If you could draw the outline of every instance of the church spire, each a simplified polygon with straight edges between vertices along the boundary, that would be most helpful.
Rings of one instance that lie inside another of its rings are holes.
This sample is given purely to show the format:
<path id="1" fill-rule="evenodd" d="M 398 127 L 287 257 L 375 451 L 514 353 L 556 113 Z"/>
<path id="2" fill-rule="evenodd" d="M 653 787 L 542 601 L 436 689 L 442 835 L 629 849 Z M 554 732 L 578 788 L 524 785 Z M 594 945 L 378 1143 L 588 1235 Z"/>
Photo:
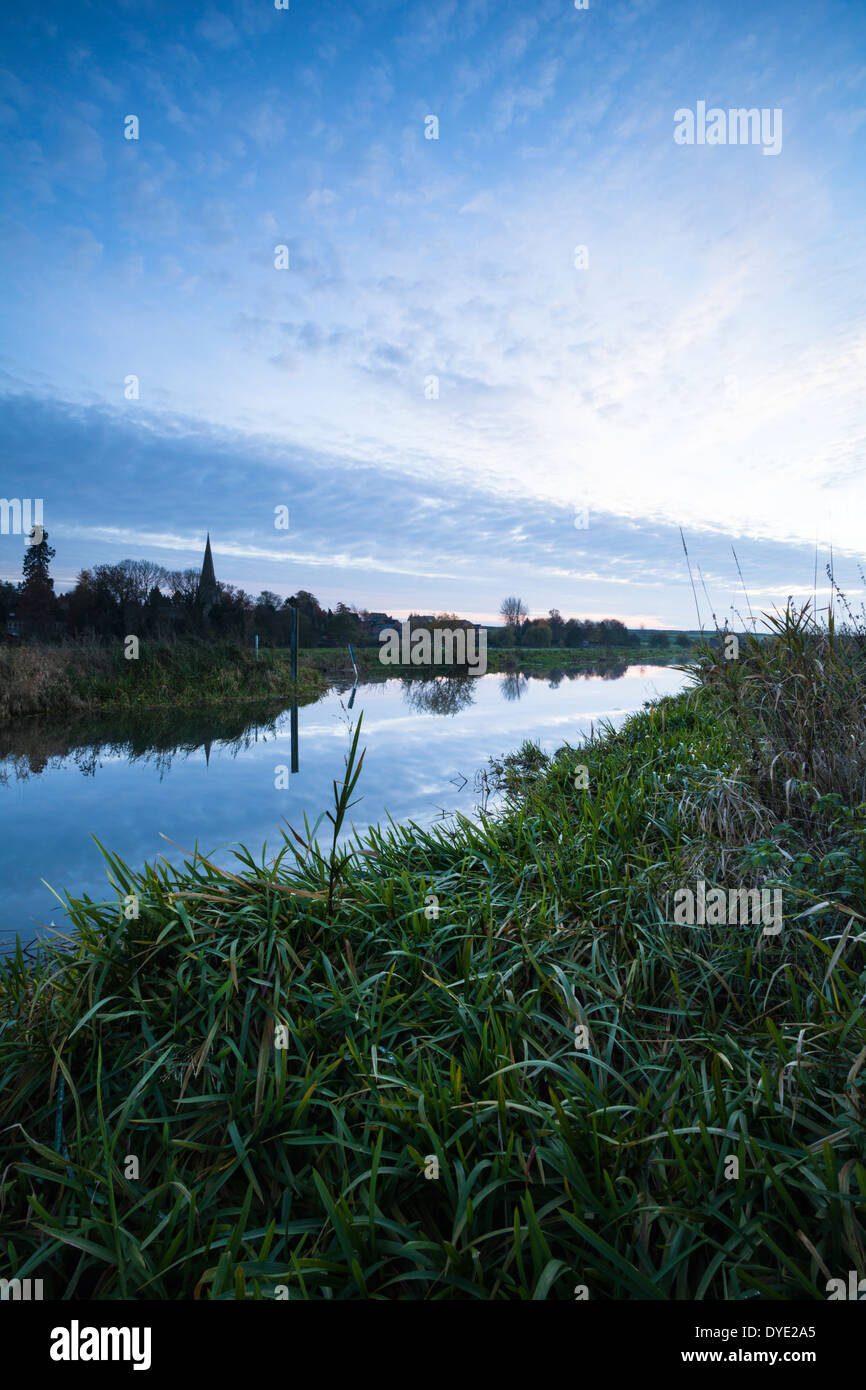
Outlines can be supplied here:
<path id="1" fill-rule="evenodd" d="M 199 581 L 197 598 L 199 604 L 207 613 L 217 598 L 218 594 L 209 535 L 208 531 L 204 557 Z"/>

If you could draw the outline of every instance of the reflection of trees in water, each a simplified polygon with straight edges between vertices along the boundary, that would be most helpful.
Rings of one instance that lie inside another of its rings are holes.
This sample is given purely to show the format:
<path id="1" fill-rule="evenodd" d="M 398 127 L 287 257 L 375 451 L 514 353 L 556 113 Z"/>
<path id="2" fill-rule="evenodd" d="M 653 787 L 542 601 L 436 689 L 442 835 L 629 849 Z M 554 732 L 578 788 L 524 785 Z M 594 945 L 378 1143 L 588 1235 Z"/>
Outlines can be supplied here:
<path id="1" fill-rule="evenodd" d="M 511 701 L 519 700 L 526 691 L 531 681 L 546 681 L 550 689 L 558 689 L 563 681 L 587 680 L 600 677 L 605 680 L 615 680 L 624 676 L 628 668 L 628 662 L 603 661 L 584 665 L 578 668 L 564 669 L 557 667 L 523 667 L 515 666 L 502 672 L 501 692 L 504 699 Z"/>
<path id="2" fill-rule="evenodd" d="M 615 661 L 604 661 L 595 663 L 585 663 L 578 667 L 561 667 L 521 666 L 516 663 L 506 666 L 503 673 L 507 675 L 519 675 L 529 680 L 546 680 L 554 690 L 564 681 L 586 680 L 599 677 L 606 680 L 617 679 L 625 675 L 631 663 Z"/>
<path id="3" fill-rule="evenodd" d="M 604 679 L 608 680 L 617 679 L 625 675 L 628 668 L 628 663 L 608 663 L 600 666 L 597 672 L 592 673 L 600 675 Z"/>
<path id="4" fill-rule="evenodd" d="M 259 739 L 278 734 L 277 722 L 292 705 L 273 701 L 261 704 L 228 706 L 221 709 L 175 709 L 141 710 L 129 714 L 89 715 L 61 724 L 32 719 L 0 728 L 0 758 L 7 762 L 6 771 L 0 771 L 0 782 L 25 779 L 72 760 L 84 776 L 94 776 L 101 757 L 121 758 L 130 763 L 153 764 L 162 780 L 176 756 L 186 757 L 204 747 L 208 758 L 213 745 L 235 757 Z"/>
<path id="5" fill-rule="evenodd" d="M 86 714 L 60 722 L 30 718 L 0 726 L 0 785 L 38 775 L 50 767 L 58 768 L 72 761 L 83 776 L 94 777 L 102 757 L 154 765 L 161 781 L 177 756 L 186 757 L 203 748 L 209 757 L 212 745 L 234 757 L 260 739 L 278 735 L 278 720 L 292 708 L 284 701 L 269 701 L 255 704 L 243 703 L 218 708 L 134 710 L 128 713 Z M 474 703 L 476 677 L 468 675 L 434 675 L 427 673 L 400 677 L 406 703 L 417 712 L 451 717 Z M 606 661 L 570 669 L 516 666 L 501 673 L 502 698 L 517 702 L 527 690 L 531 680 L 547 681 L 554 690 L 566 681 L 599 678 L 614 680 L 625 674 L 628 663 Z M 360 684 L 371 692 L 393 678 L 389 671 L 380 682 L 365 680 Z"/>
<path id="6" fill-rule="evenodd" d="M 504 673 L 501 688 L 501 692 L 504 699 L 508 701 L 518 701 L 529 687 L 529 677 L 518 671 Z"/>
<path id="7" fill-rule="evenodd" d="M 415 711 L 450 717 L 474 703 L 474 683 L 476 678 L 471 676 L 440 676 L 415 679 L 408 677 L 402 678 L 401 683 L 406 703 Z"/>

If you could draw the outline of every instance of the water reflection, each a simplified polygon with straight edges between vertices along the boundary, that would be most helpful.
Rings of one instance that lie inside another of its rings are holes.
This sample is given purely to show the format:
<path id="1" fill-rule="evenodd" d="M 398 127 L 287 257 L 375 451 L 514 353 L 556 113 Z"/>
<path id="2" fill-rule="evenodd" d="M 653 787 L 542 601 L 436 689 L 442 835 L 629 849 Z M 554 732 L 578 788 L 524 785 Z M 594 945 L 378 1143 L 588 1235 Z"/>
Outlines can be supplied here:
<path id="1" fill-rule="evenodd" d="M 338 685 L 303 708 L 282 701 L 192 710 L 160 710 L 107 717 L 82 716 L 62 724 L 29 719 L 0 729 L 0 811 L 4 818 L 4 891 L 0 899 L 0 951 L 17 930 L 28 939 L 65 914 L 52 890 L 114 901 L 114 892 L 93 838 L 133 866 L 163 858 L 179 864 L 198 847 L 218 864 L 234 871 L 233 847 L 244 844 L 267 864 L 283 846 L 282 826 L 314 824 L 332 802 L 334 779 L 341 777 L 352 726 L 363 712 L 364 771 L 350 816 L 355 830 L 386 822 L 432 824 L 438 816 L 476 813 L 475 772 L 491 758 L 502 758 L 530 739 L 548 753 L 565 743 L 579 743 L 601 719 L 617 724 L 649 698 L 683 687 L 685 677 L 672 669 L 631 667 L 616 681 L 605 671 L 564 671 L 551 667 L 447 678 L 429 673 Z"/>
<path id="2" fill-rule="evenodd" d="M 474 688 L 476 677 L 468 676 L 447 676 L 416 678 L 402 678 L 401 683 L 406 704 L 415 711 L 450 717 L 474 703 L 475 692 Z"/>
<path id="3" fill-rule="evenodd" d="M 502 698 L 511 702 L 519 700 L 529 686 L 529 678 L 519 672 L 505 672 L 503 679 L 501 689 Z"/>
<path id="4" fill-rule="evenodd" d="M 151 709 L 119 714 L 85 715 L 61 723 L 36 719 L 0 726 L 0 785 L 11 779 L 22 781 L 70 761 L 85 776 L 93 777 L 102 759 L 153 765 L 162 780 L 176 757 L 184 758 L 201 749 L 208 764 L 214 748 L 233 758 L 256 743 L 277 737 L 279 720 L 290 709 L 291 771 L 298 772 L 298 702 L 290 706 L 283 700 L 263 703 L 230 705 L 223 708 L 175 709 Z"/>
<path id="5" fill-rule="evenodd" d="M 94 776 L 102 758 L 154 765 L 161 779 L 170 769 L 173 761 L 203 749 L 207 763 L 213 748 L 234 757 L 257 743 L 282 736 L 282 717 L 289 711 L 291 772 L 299 772 L 298 706 L 315 703 L 315 699 L 292 704 L 283 700 L 213 707 L 145 709 L 127 713 L 87 714 L 60 722 L 32 718 L 0 726 L 0 785 L 37 775 L 64 762 L 72 762 L 84 776 Z M 415 713 L 451 718 L 475 703 L 478 678 L 468 675 L 436 675 L 424 671 L 400 677 L 399 685 L 406 705 Z M 614 662 L 568 670 L 513 667 L 497 675 L 501 698 L 508 702 L 520 701 L 532 685 L 543 681 L 554 691 L 565 681 L 611 680 L 623 676 L 628 668 Z M 333 690 L 342 697 L 348 691 L 347 709 L 352 710 L 358 692 L 383 686 L 392 676 L 379 679 L 337 683 Z"/>

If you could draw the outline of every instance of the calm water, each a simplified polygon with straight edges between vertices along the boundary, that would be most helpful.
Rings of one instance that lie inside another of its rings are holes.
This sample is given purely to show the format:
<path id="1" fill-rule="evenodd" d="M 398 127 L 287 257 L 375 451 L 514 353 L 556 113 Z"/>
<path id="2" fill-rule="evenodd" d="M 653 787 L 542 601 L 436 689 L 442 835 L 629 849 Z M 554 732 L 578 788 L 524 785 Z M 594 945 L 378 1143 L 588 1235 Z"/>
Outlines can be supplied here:
<path id="1" fill-rule="evenodd" d="M 8 948 L 16 932 L 31 940 L 49 923 L 61 928 L 69 921 L 52 891 L 115 901 L 94 837 L 136 868 L 160 855 L 177 864 L 196 846 L 219 864 L 232 866 L 231 847 L 244 843 L 258 859 L 266 843 L 269 857 L 281 847 L 280 822 L 302 828 L 304 812 L 312 821 L 331 804 L 333 779 L 341 779 L 352 721 L 363 712 L 361 743 L 367 751 L 351 817 L 357 829 L 391 817 L 427 825 L 458 810 L 471 816 L 480 802 L 474 776 L 490 756 L 502 756 L 530 738 L 551 753 L 565 742 L 578 743 L 601 718 L 617 724 L 645 701 L 683 688 L 683 673 L 663 668 L 634 666 L 611 678 L 596 675 L 527 677 L 507 675 L 359 685 L 350 711 L 348 690 L 335 690 L 295 711 L 297 772 L 286 771 L 292 766 L 292 711 L 282 705 L 215 713 L 166 711 L 126 718 L 84 720 L 59 726 L 31 721 L 0 730 L 0 791 L 4 888 L 0 910 L 0 944 Z"/>

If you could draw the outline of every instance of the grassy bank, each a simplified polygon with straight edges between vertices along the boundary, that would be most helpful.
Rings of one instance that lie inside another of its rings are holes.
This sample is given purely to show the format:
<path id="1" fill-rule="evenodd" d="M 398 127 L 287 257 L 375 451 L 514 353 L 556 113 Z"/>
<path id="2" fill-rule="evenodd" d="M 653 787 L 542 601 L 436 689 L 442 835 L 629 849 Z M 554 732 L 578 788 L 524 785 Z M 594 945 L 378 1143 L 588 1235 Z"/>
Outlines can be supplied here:
<path id="1" fill-rule="evenodd" d="M 115 643 L 26 644 L 19 646 L 0 646 L 0 724 L 24 717 L 70 718 L 88 713 L 217 707 L 233 702 L 285 697 L 312 698 L 324 692 L 330 679 L 352 677 L 352 663 L 345 648 L 306 649 L 300 652 L 298 682 L 292 683 L 289 650 L 263 648 L 257 660 L 252 650 L 235 645 L 219 645 L 191 640 L 172 642 L 142 641 L 139 658 L 126 660 L 120 639 Z M 672 650 L 590 648 L 573 651 L 554 649 L 508 648 L 488 651 L 488 669 L 493 672 L 575 670 L 613 671 L 634 664 L 669 664 L 683 658 Z M 358 671 L 367 679 L 442 672 L 441 667 L 386 667 L 379 661 L 379 647 L 355 649 Z"/>
<path id="2" fill-rule="evenodd" d="M 507 801 L 497 818 L 431 831 L 391 826 L 347 850 L 312 847 L 302 826 L 274 864 L 243 853 L 232 876 L 200 860 L 136 872 L 108 856 L 118 895 L 137 894 L 139 917 L 128 921 L 119 905 L 71 901 L 74 940 L 29 962 L 22 953 L 0 965 L 0 1126 L 5 1134 L 1 1274 L 43 1278 L 46 1298 L 271 1298 L 280 1286 L 294 1299 L 565 1299 L 581 1284 L 592 1299 L 825 1299 L 827 1279 L 864 1271 L 866 1097 L 864 775 L 863 642 L 811 633 L 791 615 L 774 642 L 720 667 L 705 653 L 696 691 L 652 706 L 586 746 L 547 758 L 529 745 L 493 770 Z M 667 895 L 699 878 L 726 887 L 782 885 L 785 927 L 772 937 L 758 925 L 694 928 L 674 924 Z M 333 813 L 338 827 L 354 794 L 360 735 Z"/>
<path id="3" fill-rule="evenodd" d="M 35 644 L 0 647 L 0 722 L 31 715 L 62 717 L 89 711 L 121 711 L 147 708 L 222 705 L 233 701 L 260 700 L 268 697 L 319 694 L 327 685 L 321 675 L 309 668 L 300 670 L 297 684 L 291 681 L 289 657 L 284 654 L 263 654 L 259 660 L 246 648 L 192 641 L 176 642 L 142 641 L 138 659 L 125 659 L 122 641 L 113 644 L 79 643 L 59 645 Z"/>
<path id="4" fill-rule="evenodd" d="M 628 666 L 681 664 L 689 660 L 689 652 L 678 648 L 656 648 L 649 645 L 640 647 L 606 647 L 600 646 L 575 649 L 550 647 L 546 648 L 517 647 L 507 648 L 489 648 L 487 653 L 488 669 L 494 673 L 518 668 L 529 670 L 540 668 L 545 671 L 552 669 L 595 668 L 607 665 Z"/>

